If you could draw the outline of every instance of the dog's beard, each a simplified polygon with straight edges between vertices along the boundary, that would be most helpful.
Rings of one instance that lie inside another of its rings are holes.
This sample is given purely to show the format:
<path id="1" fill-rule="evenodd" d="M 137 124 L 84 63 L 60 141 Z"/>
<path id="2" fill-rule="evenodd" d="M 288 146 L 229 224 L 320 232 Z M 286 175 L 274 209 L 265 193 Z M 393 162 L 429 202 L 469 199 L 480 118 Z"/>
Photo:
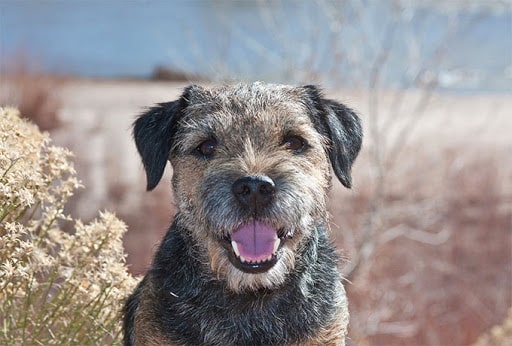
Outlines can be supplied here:
<path id="1" fill-rule="evenodd" d="M 240 269 L 229 260 L 229 255 L 226 249 L 221 246 L 217 241 L 211 239 L 208 243 L 208 251 L 211 269 L 216 274 L 218 279 L 225 281 L 228 288 L 236 293 L 240 293 L 246 291 L 254 291 L 262 288 L 273 289 L 282 285 L 284 282 L 288 273 L 292 270 L 295 264 L 295 255 L 290 249 L 282 248 L 279 258 L 269 269 L 263 272 L 255 273 L 249 273 Z"/>
<path id="2" fill-rule="evenodd" d="M 238 293 L 263 289 L 276 289 L 284 283 L 289 273 L 293 271 L 297 260 L 301 255 L 305 243 L 311 235 L 311 231 L 316 225 L 318 220 L 309 213 L 305 212 L 306 208 L 301 211 L 288 208 L 289 213 L 279 215 L 275 209 L 267 209 L 266 214 L 260 213 L 256 218 L 246 215 L 242 215 L 236 218 L 232 215 L 224 215 L 217 209 L 215 212 L 197 215 L 198 210 L 216 210 L 210 208 L 195 208 L 191 206 L 186 210 L 182 209 L 179 216 L 195 241 L 197 255 L 205 265 L 209 266 L 216 279 L 225 281 L 227 288 Z M 260 239 L 261 243 L 250 245 L 248 249 L 241 249 L 242 245 L 236 250 L 232 246 L 233 241 L 242 243 L 251 232 L 241 228 L 249 227 L 254 223 L 264 225 L 269 228 L 264 235 L 268 239 Z M 240 255 L 248 259 L 253 256 L 252 261 L 263 258 L 268 254 L 272 256 L 271 260 L 260 267 L 258 263 L 238 264 L 234 261 L 241 261 Z M 262 245 L 265 249 L 251 249 L 250 247 Z M 275 252 L 275 240 L 279 238 L 279 244 Z M 264 242 L 274 241 L 272 248 Z M 237 232 L 245 232 L 239 240 Z M 248 255 L 251 251 L 255 252 Z"/>
<path id="3" fill-rule="evenodd" d="M 294 270 L 297 258 L 301 255 L 302 245 L 311 235 L 311 231 L 315 225 L 314 218 L 309 214 L 292 213 L 284 216 L 264 217 L 262 213 L 256 217 L 246 219 L 230 224 L 209 219 L 208 227 L 205 231 L 208 257 L 211 269 L 218 279 L 225 280 L 229 289 L 236 292 L 256 290 L 263 288 L 274 289 L 282 285 L 285 281 L 288 274 Z"/>

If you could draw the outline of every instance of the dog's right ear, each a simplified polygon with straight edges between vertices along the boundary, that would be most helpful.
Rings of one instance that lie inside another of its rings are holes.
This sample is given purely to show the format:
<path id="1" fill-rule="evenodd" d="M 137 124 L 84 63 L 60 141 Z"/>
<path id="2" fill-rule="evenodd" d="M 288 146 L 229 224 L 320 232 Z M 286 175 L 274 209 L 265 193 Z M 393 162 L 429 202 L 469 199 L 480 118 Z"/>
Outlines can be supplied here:
<path id="1" fill-rule="evenodd" d="M 195 86 L 187 87 L 179 100 L 159 104 L 140 116 L 135 122 L 133 128 L 133 135 L 137 149 L 140 155 L 145 169 L 147 180 L 147 191 L 154 189 L 162 177 L 172 146 L 177 127 L 178 122 L 189 101 L 189 94 L 193 91 Z"/>
<path id="2" fill-rule="evenodd" d="M 140 155 L 145 169 L 147 180 L 147 191 L 154 189 L 162 177 L 168 158 L 172 144 L 172 140 L 175 133 L 176 124 L 181 112 L 182 106 L 182 101 L 179 100 L 171 102 L 159 104 L 140 116 L 135 122 L 133 128 L 133 135 L 137 149 Z"/>

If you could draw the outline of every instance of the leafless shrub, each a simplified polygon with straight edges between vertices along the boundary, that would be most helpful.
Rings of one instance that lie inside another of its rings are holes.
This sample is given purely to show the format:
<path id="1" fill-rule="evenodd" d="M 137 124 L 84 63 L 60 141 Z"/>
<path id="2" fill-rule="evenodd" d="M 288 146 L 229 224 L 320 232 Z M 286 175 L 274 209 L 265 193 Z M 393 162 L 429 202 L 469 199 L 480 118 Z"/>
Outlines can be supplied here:
<path id="1" fill-rule="evenodd" d="M 510 197 L 502 190 L 506 176 L 500 168 L 501 158 L 494 155 L 482 156 L 473 155 L 471 149 L 461 144 L 455 147 L 428 151 L 417 147 L 408 148 L 402 157 L 415 157 L 413 164 L 406 160 L 395 163 L 392 171 L 386 173 L 386 183 L 379 198 L 378 208 L 370 207 L 375 196 L 371 181 L 361 181 L 358 185 L 364 186 L 356 194 L 334 201 L 333 206 L 344 206 L 340 209 L 332 208 L 335 223 L 343 231 L 338 234 L 339 245 L 350 252 L 344 255 L 350 260 L 345 267 L 352 281 L 347 286 L 352 311 L 350 336 L 354 345 L 442 345 L 446 344 L 461 345 L 471 343 L 490 326 L 501 322 L 506 307 L 511 305 L 512 247 L 510 236 L 512 214 Z M 364 233 L 365 227 L 372 227 L 371 238 Z M 371 163 L 363 156 L 363 170 Z M 372 214 L 372 225 L 367 225 L 368 214 Z M 350 261 L 360 261 L 354 266 Z M 367 251 L 363 258 L 360 251 Z"/>
<path id="2" fill-rule="evenodd" d="M 127 261 L 130 265 L 129 269 L 132 274 L 137 275 L 144 274 L 147 270 L 157 246 L 164 236 L 171 222 L 174 210 L 171 200 L 171 193 L 168 185 L 162 184 L 150 193 L 140 196 L 141 202 L 138 209 L 130 208 L 120 211 L 119 215 L 129 226 L 131 231 L 126 234 L 124 242 L 128 255 Z M 145 184 L 141 181 L 141 185 Z"/>

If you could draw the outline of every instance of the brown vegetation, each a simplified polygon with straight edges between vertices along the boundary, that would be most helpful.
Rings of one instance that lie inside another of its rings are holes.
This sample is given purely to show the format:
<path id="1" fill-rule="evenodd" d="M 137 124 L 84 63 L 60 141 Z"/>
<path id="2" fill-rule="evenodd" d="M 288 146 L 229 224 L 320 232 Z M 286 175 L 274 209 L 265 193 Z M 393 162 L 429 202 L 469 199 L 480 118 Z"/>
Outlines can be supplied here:
<path id="1" fill-rule="evenodd" d="M 361 190 L 344 198 L 342 193 L 333 204 L 334 222 L 341 227 L 336 234 L 340 248 L 346 249 L 347 268 L 365 251 L 364 257 L 350 276 L 352 282 L 347 285 L 352 314 L 350 335 L 355 345 L 463 345 L 471 343 L 490 326 L 502 322 L 507 307 L 511 305 L 512 276 L 511 213 L 511 198 L 505 194 L 502 188 L 507 177 L 499 168 L 499 158 L 494 156 L 477 156 L 461 147 L 437 150 L 429 155 L 420 148 L 410 149 L 403 157 L 415 157 L 414 163 L 400 162 L 394 168 L 386 182 L 377 206 L 373 205 L 375 197 L 371 181 L 360 181 Z M 365 228 L 372 228 L 371 239 L 364 239 Z"/>
<path id="2" fill-rule="evenodd" d="M 61 103 L 59 96 L 59 89 L 63 83 L 63 78 L 59 78 L 51 75 L 40 72 L 30 64 L 24 55 L 20 53 L 20 56 L 16 57 L 11 65 L 6 67 L 7 73 L 2 73 L 0 80 L 0 105 L 16 107 L 22 115 L 38 125 L 41 130 L 45 131 L 54 129 L 60 125 L 58 114 Z"/>

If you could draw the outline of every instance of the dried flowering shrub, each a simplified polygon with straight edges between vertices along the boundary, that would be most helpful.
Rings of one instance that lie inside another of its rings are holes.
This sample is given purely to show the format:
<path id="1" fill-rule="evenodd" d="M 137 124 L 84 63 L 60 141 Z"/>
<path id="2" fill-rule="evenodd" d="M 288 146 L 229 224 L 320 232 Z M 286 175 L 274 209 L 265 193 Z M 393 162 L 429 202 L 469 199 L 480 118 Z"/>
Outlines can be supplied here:
<path id="1" fill-rule="evenodd" d="M 119 344 L 121 328 L 120 310 L 125 298 L 134 287 L 136 281 L 127 271 L 122 243 L 122 237 L 126 230 L 125 224 L 110 213 L 101 213 L 97 220 L 87 225 L 64 214 L 64 207 L 67 200 L 80 185 L 70 159 L 71 153 L 65 149 L 51 146 L 49 136 L 40 132 L 37 127 L 21 119 L 17 110 L 0 108 L 0 345 L 73 345 Z M 62 222 L 75 222 L 74 232 L 64 232 L 58 225 Z"/>
<path id="2" fill-rule="evenodd" d="M 512 307 L 508 309 L 508 313 L 505 319 L 501 325 L 494 326 L 491 330 L 484 334 L 480 336 L 478 340 L 472 346 L 508 346 L 512 345 Z"/>

